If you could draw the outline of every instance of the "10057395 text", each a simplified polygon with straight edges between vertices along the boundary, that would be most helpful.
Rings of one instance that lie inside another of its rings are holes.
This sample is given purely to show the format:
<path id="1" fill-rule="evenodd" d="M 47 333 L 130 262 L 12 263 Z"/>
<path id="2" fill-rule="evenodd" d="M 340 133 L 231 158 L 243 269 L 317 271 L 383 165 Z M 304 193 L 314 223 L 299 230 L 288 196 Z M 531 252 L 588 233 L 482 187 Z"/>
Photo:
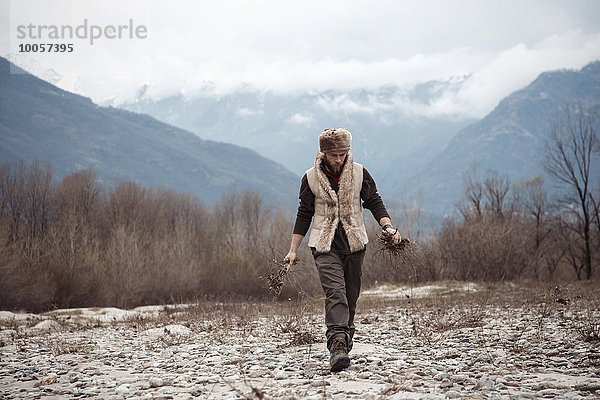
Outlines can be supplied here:
<path id="1" fill-rule="evenodd" d="M 40 53 L 47 52 L 62 53 L 67 52 L 69 53 L 74 51 L 74 45 L 71 43 L 40 43 L 42 44 L 34 43 L 22 43 L 18 45 L 18 49 L 19 53 Z"/>

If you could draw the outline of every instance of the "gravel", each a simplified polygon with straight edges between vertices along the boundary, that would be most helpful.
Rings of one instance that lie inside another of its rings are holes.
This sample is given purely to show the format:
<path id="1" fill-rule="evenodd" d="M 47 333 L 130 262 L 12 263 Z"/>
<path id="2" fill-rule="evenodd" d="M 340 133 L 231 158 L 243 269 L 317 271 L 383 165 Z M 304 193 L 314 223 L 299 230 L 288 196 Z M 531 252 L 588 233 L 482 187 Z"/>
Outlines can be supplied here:
<path id="1" fill-rule="evenodd" d="M 600 396 L 599 344 L 582 341 L 565 322 L 564 314 L 568 309 L 544 317 L 543 324 L 534 308 L 483 307 L 478 321 L 439 329 L 430 324 L 428 331 L 423 315 L 392 307 L 362 312 L 359 307 L 357 330 L 350 368 L 336 374 L 328 371 L 328 355 L 322 335 L 323 316 L 319 313 L 305 317 L 306 325 L 299 327 L 317 335 L 319 342 L 300 346 L 290 346 L 293 332 L 283 332 L 279 317 L 251 317 L 243 324 L 200 324 L 191 317 L 165 323 L 160 321 L 134 324 L 130 322 L 110 322 L 90 324 L 76 319 L 49 319 L 43 324 L 24 324 L 22 318 L 5 319 L 0 332 L 0 399 L 74 398 L 121 399 L 235 399 L 246 398 L 301 399 L 456 399 L 591 399 Z"/>

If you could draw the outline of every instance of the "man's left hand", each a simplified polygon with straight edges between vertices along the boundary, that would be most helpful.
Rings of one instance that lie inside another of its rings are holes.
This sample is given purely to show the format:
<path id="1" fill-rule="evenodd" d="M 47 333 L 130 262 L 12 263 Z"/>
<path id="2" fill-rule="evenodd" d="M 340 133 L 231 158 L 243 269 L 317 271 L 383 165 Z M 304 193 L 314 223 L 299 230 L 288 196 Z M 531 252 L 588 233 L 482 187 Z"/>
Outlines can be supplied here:
<path id="1" fill-rule="evenodd" d="M 393 236 L 393 244 L 398 244 L 400 243 L 402 238 L 398 230 L 394 228 L 390 227 L 388 227 L 383 231 L 387 234 L 391 236 Z"/>

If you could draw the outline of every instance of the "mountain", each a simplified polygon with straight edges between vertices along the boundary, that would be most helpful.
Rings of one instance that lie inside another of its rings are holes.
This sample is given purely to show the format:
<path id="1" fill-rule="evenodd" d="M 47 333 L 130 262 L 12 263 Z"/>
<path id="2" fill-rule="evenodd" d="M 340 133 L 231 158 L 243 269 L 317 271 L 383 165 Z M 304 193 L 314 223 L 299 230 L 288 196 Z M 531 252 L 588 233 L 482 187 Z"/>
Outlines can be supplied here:
<path id="1" fill-rule="evenodd" d="M 87 98 L 64 91 L 19 69 L 0 57 L 0 163 L 16 160 L 51 162 L 55 177 L 59 178 L 83 168 L 92 167 L 103 181 L 112 182 L 116 179 L 132 179 L 145 186 L 160 187 L 194 193 L 206 204 L 211 204 L 226 191 L 250 188 L 263 195 L 266 203 L 288 206 L 295 203 L 300 177 L 292 173 L 283 166 L 261 156 L 254 151 L 235 145 L 201 139 L 195 134 L 159 121 L 149 116 L 109 107 L 100 107 Z"/>
<path id="2" fill-rule="evenodd" d="M 54 85 L 60 86 L 59 85 L 63 77 L 53 69 L 44 67 L 40 62 L 32 58 L 27 53 L 11 52 L 6 54 L 6 58 L 13 66 L 13 68 L 17 67 L 22 73 L 25 72 L 30 74 Z"/>
<path id="3" fill-rule="evenodd" d="M 219 96 L 213 94 L 210 87 L 194 96 L 179 95 L 153 100 L 147 94 L 150 87 L 142 88 L 135 103 L 119 105 L 129 110 L 147 113 L 161 120 L 192 131 L 201 137 L 239 144 L 254 149 L 262 155 L 281 163 L 300 176 L 310 166 L 317 149 L 317 135 L 324 127 L 347 126 L 353 134 L 353 151 L 357 161 L 364 164 L 375 178 L 388 206 L 396 211 L 417 206 L 427 212 L 441 215 L 453 211 L 463 192 L 463 172 L 478 164 L 482 174 L 491 168 L 515 182 L 543 174 L 543 155 L 551 122 L 561 117 L 566 104 L 576 101 L 600 102 L 599 61 L 578 70 L 563 70 L 543 73 L 532 83 L 502 100 L 495 109 L 481 120 L 443 116 L 432 116 L 414 109 L 420 107 L 425 109 L 443 93 L 459 89 L 465 77 L 442 81 L 425 82 L 410 89 L 389 86 L 372 89 L 340 90 L 287 94 L 268 92 L 240 91 Z"/>
<path id="4" fill-rule="evenodd" d="M 410 90 L 390 86 L 373 89 L 333 90 L 318 92 L 288 93 L 278 93 L 271 91 L 242 90 L 218 96 L 213 93 L 210 87 L 194 96 L 177 95 L 155 100 L 146 95 L 150 87 L 144 87 L 140 91 L 136 102 L 118 105 L 128 110 L 146 113 L 162 121 L 192 131 L 202 138 L 223 141 L 249 147 L 264 156 L 282 164 L 300 176 L 310 167 L 318 149 L 317 138 L 322 129 L 333 127 L 346 127 L 353 133 L 353 151 L 356 161 L 365 165 L 377 180 L 378 185 L 384 188 L 388 173 L 397 174 L 394 168 L 397 158 L 412 160 L 409 167 L 413 168 L 443 148 L 454 134 L 475 120 L 450 117 L 428 117 L 413 111 L 416 104 L 426 107 L 431 100 L 446 90 L 459 87 L 457 79 L 444 82 L 429 82 L 418 85 Z"/>
<path id="5" fill-rule="evenodd" d="M 551 71 L 542 74 L 528 86 L 504 98 L 494 110 L 480 121 L 474 123 L 458 132 L 441 151 L 430 159 L 426 166 L 413 176 L 428 191 L 428 205 L 441 212 L 450 212 L 463 193 L 462 172 L 478 164 L 481 174 L 491 169 L 515 182 L 521 179 L 529 179 L 537 175 L 545 176 L 543 165 L 544 153 L 548 140 L 551 123 L 563 117 L 566 105 L 577 101 L 587 105 L 600 103 L 600 61 L 595 61 L 578 71 L 570 70 Z M 596 169 L 594 173 L 600 175 L 600 170 Z M 547 186 L 552 191 L 552 185 Z"/>
<path id="6" fill-rule="evenodd" d="M 579 71 L 567 70 L 545 72 L 529 85 L 502 100 L 492 112 L 480 120 L 440 116 L 432 117 L 414 110 L 415 106 L 427 106 L 442 93 L 460 88 L 460 78 L 443 82 L 427 82 L 408 89 L 393 87 L 288 94 L 247 90 L 218 96 L 209 89 L 194 96 L 178 95 L 156 100 L 147 95 L 149 87 L 142 88 L 135 102 L 119 106 L 128 110 L 96 106 L 88 99 L 60 90 L 29 75 L 7 75 L 4 59 L 2 69 L 0 161 L 17 158 L 51 160 L 60 176 L 78 168 L 93 166 L 104 180 L 117 176 L 130 176 L 142 183 L 171 187 L 196 193 L 208 202 L 218 198 L 225 188 L 255 186 L 260 193 L 276 202 L 295 202 L 299 176 L 310 167 L 317 149 L 317 136 L 324 127 L 347 126 L 354 135 L 353 151 L 357 161 L 364 164 L 375 178 L 388 206 L 396 211 L 417 204 L 427 212 L 440 214 L 452 212 L 463 191 L 462 173 L 478 164 L 481 173 L 491 168 L 514 181 L 544 174 L 542 162 L 551 122 L 562 116 L 566 104 L 581 101 L 587 103 L 600 103 L 600 62 L 593 62 Z M 270 176 L 269 183 L 255 177 Z"/>

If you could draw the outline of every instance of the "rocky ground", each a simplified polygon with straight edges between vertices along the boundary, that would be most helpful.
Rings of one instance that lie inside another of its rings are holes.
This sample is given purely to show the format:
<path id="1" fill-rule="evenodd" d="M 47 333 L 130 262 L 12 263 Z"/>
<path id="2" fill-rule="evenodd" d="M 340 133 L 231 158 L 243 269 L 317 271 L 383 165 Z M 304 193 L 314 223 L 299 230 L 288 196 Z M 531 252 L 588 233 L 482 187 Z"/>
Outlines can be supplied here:
<path id="1" fill-rule="evenodd" d="M 101 309 L 60 310 L 38 315 L 0 312 L 0 399 L 54 398 L 153 399 L 325 398 L 342 399 L 433 399 L 456 398 L 487 399 L 530 399 L 537 398 L 590 399 L 600 397 L 600 318 L 597 288 L 552 289 L 494 288 L 449 283 L 418 288 L 381 287 L 364 293 L 361 299 L 351 368 L 338 373 L 328 372 L 328 356 L 322 336 L 321 300 L 264 304 L 206 304 L 140 308 L 133 310 Z"/>

